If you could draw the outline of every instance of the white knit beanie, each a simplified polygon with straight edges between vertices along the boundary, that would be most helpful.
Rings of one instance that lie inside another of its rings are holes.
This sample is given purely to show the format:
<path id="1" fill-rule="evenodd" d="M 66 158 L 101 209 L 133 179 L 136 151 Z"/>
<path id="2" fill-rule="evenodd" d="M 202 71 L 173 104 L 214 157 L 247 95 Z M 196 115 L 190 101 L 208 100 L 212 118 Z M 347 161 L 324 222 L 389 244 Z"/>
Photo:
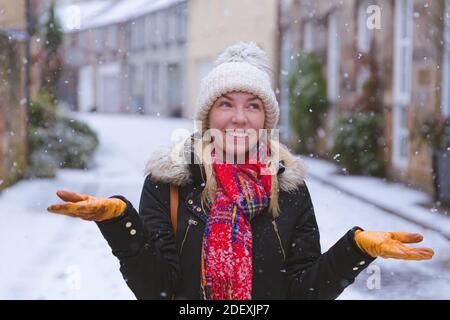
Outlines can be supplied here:
<path id="1" fill-rule="evenodd" d="M 261 99 L 264 104 L 265 112 L 265 129 L 272 129 L 276 127 L 279 117 L 279 106 L 274 92 L 271 85 L 271 72 L 270 62 L 265 52 L 252 42 L 248 43 L 238 42 L 225 50 L 217 59 L 214 67 L 202 80 L 200 84 L 200 92 L 197 100 L 195 120 L 202 121 L 202 127 L 203 133 L 208 127 L 208 115 L 211 108 L 217 99 L 224 94 L 234 91 L 244 92 L 253 94 Z"/>

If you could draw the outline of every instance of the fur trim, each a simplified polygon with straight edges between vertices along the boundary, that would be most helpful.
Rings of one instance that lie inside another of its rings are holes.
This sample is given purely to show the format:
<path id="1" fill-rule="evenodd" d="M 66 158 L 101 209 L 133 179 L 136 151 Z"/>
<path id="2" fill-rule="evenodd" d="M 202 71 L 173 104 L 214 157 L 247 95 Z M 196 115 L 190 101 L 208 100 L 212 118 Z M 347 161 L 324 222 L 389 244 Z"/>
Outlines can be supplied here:
<path id="1" fill-rule="evenodd" d="M 190 159 L 190 144 L 179 144 L 172 147 L 165 147 L 154 152 L 147 164 L 145 171 L 145 175 L 151 174 L 153 180 L 157 182 L 174 184 L 180 186 L 184 186 L 192 181 L 191 173 L 187 162 L 174 161 L 174 159 Z M 287 147 L 280 143 L 279 156 L 284 162 L 285 171 L 278 176 L 279 186 L 282 191 L 291 192 L 297 190 L 299 186 L 304 184 L 304 180 L 306 177 L 306 166 L 301 158 L 292 154 Z"/>
<path id="2" fill-rule="evenodd" d="M 178 144 L 173 147 L 166 147 L 159 149 L 153 153 L 146 166 L 145 175 L 151 174 L 153 179 L 158 182 L 174 184 L 180 186 L 185 185 L 192 181 L 189 165 L 181 161 L 174 161 L 174 156 L 181 156 L 182 147 Z"/>
<path id="3" fill-rule="evenodd" d="M 307 175 L 307 170 L 306 166 L 304 162 L 300 157 L 295 155 L 290 152 L 288 148 L 280 143 L 280 149 L 279 154 L 280 160 L 284 160 L 285 171 L 278 176 L 279 185 L 281 190 L 288 192 L 293 192 L 298 189 L 299 185 L 304 185 L 304 180 Z"/>

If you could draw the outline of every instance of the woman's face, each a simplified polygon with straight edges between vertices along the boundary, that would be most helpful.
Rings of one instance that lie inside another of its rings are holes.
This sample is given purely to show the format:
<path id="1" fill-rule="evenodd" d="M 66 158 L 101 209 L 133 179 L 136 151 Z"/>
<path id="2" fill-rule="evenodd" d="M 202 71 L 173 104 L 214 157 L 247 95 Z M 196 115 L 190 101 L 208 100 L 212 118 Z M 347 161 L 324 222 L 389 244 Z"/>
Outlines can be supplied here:
<path id="1" fill-rule="evenodd" d="M 233 155 L 243 155 L 257 144 L 259 130 L 264 128 L 265 116 L 265 112 L 263 102 L 253 94 L 241 92 L 230 92 L 219 97 L 211 108 L 209 115 L 209 128 L 218 130 L 212 130 L 212 134 L 214 138 L 214 144 L 216 148 L 225 152 L 226 156 Z"/>

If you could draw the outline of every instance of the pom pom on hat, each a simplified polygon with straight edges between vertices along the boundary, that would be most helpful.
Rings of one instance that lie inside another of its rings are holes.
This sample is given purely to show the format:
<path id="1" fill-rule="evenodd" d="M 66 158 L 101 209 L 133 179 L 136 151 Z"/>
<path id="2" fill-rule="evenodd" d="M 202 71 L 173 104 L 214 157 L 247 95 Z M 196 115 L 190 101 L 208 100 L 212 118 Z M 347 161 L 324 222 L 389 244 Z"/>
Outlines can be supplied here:
<path id="1" fill-rule="evenodd" d="M 260 98 L 264 104 L 265 112 L 265 128 L 272 129 L 276 127 L 279 117 L 279 108 L 277 100 L 271 84 L 272 71 L 270 66 L 270 62 L 265 52 L 254 43 L 239 42 L 230 46 L 221 54 L 220 54 L 215 62 L 214 67 L 202 80 L 200 86 L 200 90 L 197 101 L 195 120 L 202 122 L 202 130 L 205 131 L 208 127 L 208 117 L 209 111 L 216 100 L 222 95 L 233 91 L 237 91 L 250 93 Z"/>
<path id="2" fill-rule="evenodd" d="M 272 71 L 269 59 L 264 51 L 257 46 L 254 42 L 247 43 L 243 42 L 239 42 L 229 47 L 221 54 L 220 54 L 215 63 L 216 66 L 223 63 L 234 62 L 244 62 L 250 64 L 267 73 L 269 77 L 272 75 Z"/>

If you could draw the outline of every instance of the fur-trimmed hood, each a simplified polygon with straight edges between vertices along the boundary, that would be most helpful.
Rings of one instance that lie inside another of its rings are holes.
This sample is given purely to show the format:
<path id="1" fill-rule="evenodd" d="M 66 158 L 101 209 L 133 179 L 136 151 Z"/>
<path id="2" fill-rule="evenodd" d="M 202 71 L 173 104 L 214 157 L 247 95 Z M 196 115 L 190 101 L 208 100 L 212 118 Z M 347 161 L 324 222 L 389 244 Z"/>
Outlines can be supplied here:
<path id="1" fill-rule="evenodd" d="M 190 164 L 186 161 L 174 161 L 174 157 L 181 156 L 187 159 L 193 159 L 192 150 L 192 140 L 188 139 L 184 143 L 169 147 L 163 147 L 155 151 L 150 158 L 146 166 L 145 175 L 151 174 L 153 180 L 157 182 L 174 184 L 178 186 L 183 186 L 193 181 L 193 168 L 201 166 L 197 164 Z M 280 143 L 279 153 L 280 165 L 283 169 L 278 171 L 278 176 L 279 186 L 282 191 L 291 192 L 297 190 L 298 186 L 303 185 L 306 177 L 306 166 L 303 160 L 299 157 L 292 154 L 286 146 Z"/>

